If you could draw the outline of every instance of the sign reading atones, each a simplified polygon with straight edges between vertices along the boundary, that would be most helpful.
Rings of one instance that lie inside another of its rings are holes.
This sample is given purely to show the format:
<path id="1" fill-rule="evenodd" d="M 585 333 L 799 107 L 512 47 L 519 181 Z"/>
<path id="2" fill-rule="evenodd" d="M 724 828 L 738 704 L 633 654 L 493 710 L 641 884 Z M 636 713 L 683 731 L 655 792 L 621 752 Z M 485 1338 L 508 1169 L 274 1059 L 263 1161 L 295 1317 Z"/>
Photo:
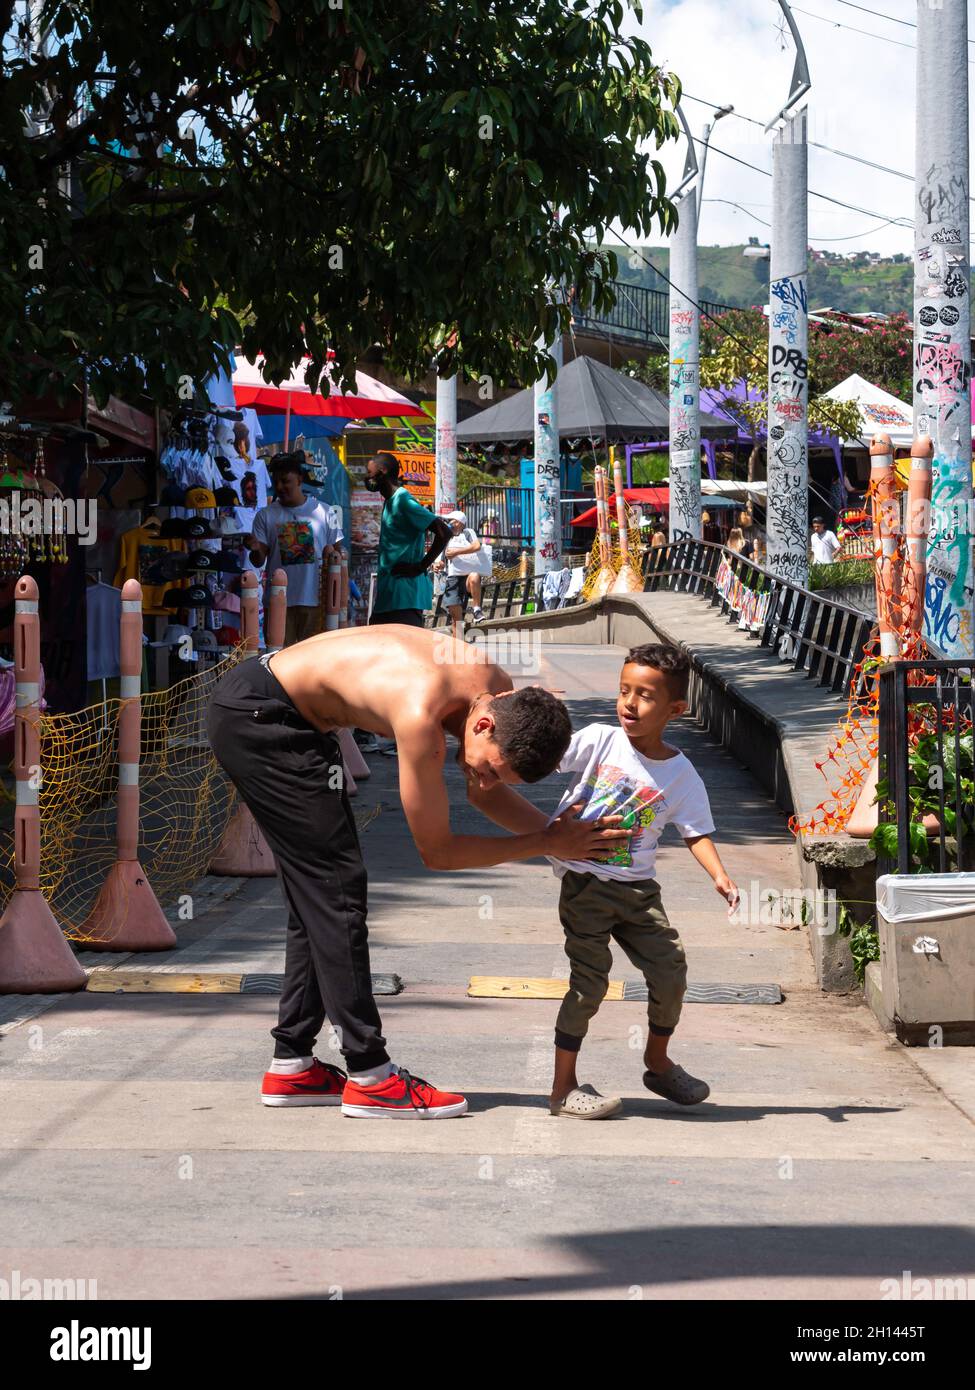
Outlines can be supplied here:
<path id="1" fill-rule="evenodd" d="M 423 506 L 433 509 L 435 502 L 435 454 L 431 452 L 394 450 L 393 452 L 400 465 L 399 482 L 411 492 Z"/>

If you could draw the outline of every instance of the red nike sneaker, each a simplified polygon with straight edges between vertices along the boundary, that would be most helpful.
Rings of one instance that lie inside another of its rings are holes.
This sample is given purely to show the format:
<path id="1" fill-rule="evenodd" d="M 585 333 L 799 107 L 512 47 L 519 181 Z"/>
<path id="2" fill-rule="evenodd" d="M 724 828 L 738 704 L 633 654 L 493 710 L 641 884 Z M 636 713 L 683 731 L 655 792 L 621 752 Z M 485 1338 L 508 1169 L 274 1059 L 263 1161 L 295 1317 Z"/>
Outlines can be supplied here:
<path id="1" fill-rule="evenodd" d="M 342 1115 L 359 1118 L 432 1119 L 460 1116 L 467 1111 L 467 1100 L 461 1095 L 439 1091 L 424 1080 L 413 1076 L 403 1068 L 398 1068 L 384 1081 L 376 1085 L 364 1087 L 351 1080 L 347 1081 L 342 1096 Z"/>
<path id="2" fill-rule="evenodd" d="M 280 1107 L 287 1106 L 336 1105 L 342 1101 L 343 1088 L 347 1083 L 346 1073 L 339 1068 L 314 1059 L 311 1067 L 301 1072 L 289 1074 L 266 1073 L 262 1082 L 261 1097 L 263 1105 Z"/>

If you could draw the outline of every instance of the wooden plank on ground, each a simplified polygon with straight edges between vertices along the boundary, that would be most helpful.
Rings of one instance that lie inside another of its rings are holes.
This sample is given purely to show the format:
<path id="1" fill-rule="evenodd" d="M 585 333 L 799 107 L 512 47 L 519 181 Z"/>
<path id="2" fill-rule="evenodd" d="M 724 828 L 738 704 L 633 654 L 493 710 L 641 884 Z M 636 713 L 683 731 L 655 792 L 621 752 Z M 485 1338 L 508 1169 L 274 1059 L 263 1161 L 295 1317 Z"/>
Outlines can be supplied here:
<path id="1" fill-rule="evenodd" d="M 108 968 L 94 970 L 88 975 L 87 992 L 126 993 L 240 994 L 242 974 L 213 974 L 146 972 L 122 970 Z"/>
<path id="2" fill-rule="evenodd" d="M 561 1000 L 569 989 L 569 980 L 550 977 L 533 978 L 527 977 L 476 977 L 471 977 L 467 992 L 468 997 Z M 623 982 L 610 980 L 605 1000 L 623 1000 Z"/>

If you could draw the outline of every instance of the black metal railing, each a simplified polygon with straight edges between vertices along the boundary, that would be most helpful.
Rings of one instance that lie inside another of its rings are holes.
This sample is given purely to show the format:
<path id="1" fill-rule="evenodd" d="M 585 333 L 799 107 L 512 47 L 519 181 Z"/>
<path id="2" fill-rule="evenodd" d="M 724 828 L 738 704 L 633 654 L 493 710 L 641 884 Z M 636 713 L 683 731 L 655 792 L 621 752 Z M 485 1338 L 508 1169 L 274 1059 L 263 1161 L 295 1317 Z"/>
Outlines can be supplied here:
<path id="1" fill-rule="evenodd" d="M 847 689 L 874 628 L 874 620 L 858 611 L 777 577 L 735 552 L 713 542 L 685 540 L 649 549 L 644 558 L 645 590 L 669 589 L 704 595 L 741 628 L 759 636 L 760 644 L 775 651 L 780 658 L 837 694 Z"/>
<path id="2" fill-rule="evenodd" d="M 973 766 L 973 662 L 964 660 L 894 661 L 880 671 L 879 711 L 878 862 L 880 872 L 919 872 L 940 873 L 975 869 L 975 770 Z"/>
<path id="3" fill-rule="evenodd" d="M 613 281 L 612 286 L 616 295 L 616 302 L 613 309 L 603 314 L 576 313 L 573 317 L 574 327 L 607 330 L 647 342 L 654 341 L 667 343 L 669 339 L 669 292 L 620 281 Z M 734 307 L 710 301 L 700 301 L 700 309 L 713 317 Z"/>
<path id="4" fill-rule="evenodd" d="M 485 582 L 482 587 L 482 608 L 484 620 L 522 615 L 541 607 L 541 601 L 536 598 L 533 577 L 517 578 Z M 449 622 L 442 593 L 435 596 L 433 615 L 431 625 L 436 628 Z"/>

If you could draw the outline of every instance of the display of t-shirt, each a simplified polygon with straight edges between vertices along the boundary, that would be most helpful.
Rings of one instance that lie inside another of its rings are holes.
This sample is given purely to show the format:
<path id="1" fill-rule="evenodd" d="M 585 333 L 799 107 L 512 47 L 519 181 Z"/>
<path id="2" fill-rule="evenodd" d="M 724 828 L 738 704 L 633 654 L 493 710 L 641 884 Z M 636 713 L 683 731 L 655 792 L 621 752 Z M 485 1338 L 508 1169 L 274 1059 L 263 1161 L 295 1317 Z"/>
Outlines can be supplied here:
<path id="1" fill-rule="evenodd" d="M 561 877 L 568 869 L 589 873 L 602 880 L 644 880 L 654 878 L 657 846 L 663 828 L 672 822 L 684 838 L 708 835 L 715 830 L 703 781 L 683 752 L 664 760 L 650 759 L 637 752 L 622 728 L 592 723 L 574 734 L 558 772 L 578 774 L 549 823 L 575 803 L 585 803 L 579 818 L 588 821 L 610 816 L 623 816 L 622 828 L 634 830 L 629 842 L 622 841 L 608 861 L 564 861 L 549 857 L 556 876 Z"/>
<path id="2" fill-rule="evenodd" d="M 378 556 L 378 569 L 373 608 L 373 614 L 406 609 L 427 610 L 432 604 L 433 593 L 431 576 L 426 572 L 414 578 L 398 577 L 392 574 L 393 566 L 401 562 L 415 563 L 423 560 L 425 551 L 425 533 L 436 519 L 434 514 L 422 506 L 405 487 L 400 486 L 385 503 L 381 519 Z"/>
<path id="3" fill-rule="evenodd" d="M 183 552 L 186 548 L 183 540 L 175 538 L 163 538 L 155 530 L 138 527 L 124 533 L 120 539 L 120 563 L 114 579 L 115 588 L 121 588 L 126 580 L 135 579 L 142 585 L 142 611 L 147 614 L 166 615 L 171 611 L 161 605 L 166 589 L 180 586 L 183 581 L 170 579 L 165 572 L 166 567 L 163 558 L 174 552 Z"/>
<path id="4" fill-rule="evenodd" d="M 111 679 L 120 675 L 120 646 L 121 590 L 101 582 L 88 586 L 86 593 L 86 636 L 87 680 Z"/>
<path id="5" fill-rule="evenodd" d="M 335 526 L 328 509 L 313 498 L 307 498 L 299 507 L 288 507 L 276 500 L 256 513 L 252 529 L 253 538 L 268 547 L 267 569 L 272 573 L 278 567 L 284 568 L 288 583 L 287 606 L 317 606 L 319 600 L 321 560 L 325 547 L 342 541 L 341 531 Z"/>

